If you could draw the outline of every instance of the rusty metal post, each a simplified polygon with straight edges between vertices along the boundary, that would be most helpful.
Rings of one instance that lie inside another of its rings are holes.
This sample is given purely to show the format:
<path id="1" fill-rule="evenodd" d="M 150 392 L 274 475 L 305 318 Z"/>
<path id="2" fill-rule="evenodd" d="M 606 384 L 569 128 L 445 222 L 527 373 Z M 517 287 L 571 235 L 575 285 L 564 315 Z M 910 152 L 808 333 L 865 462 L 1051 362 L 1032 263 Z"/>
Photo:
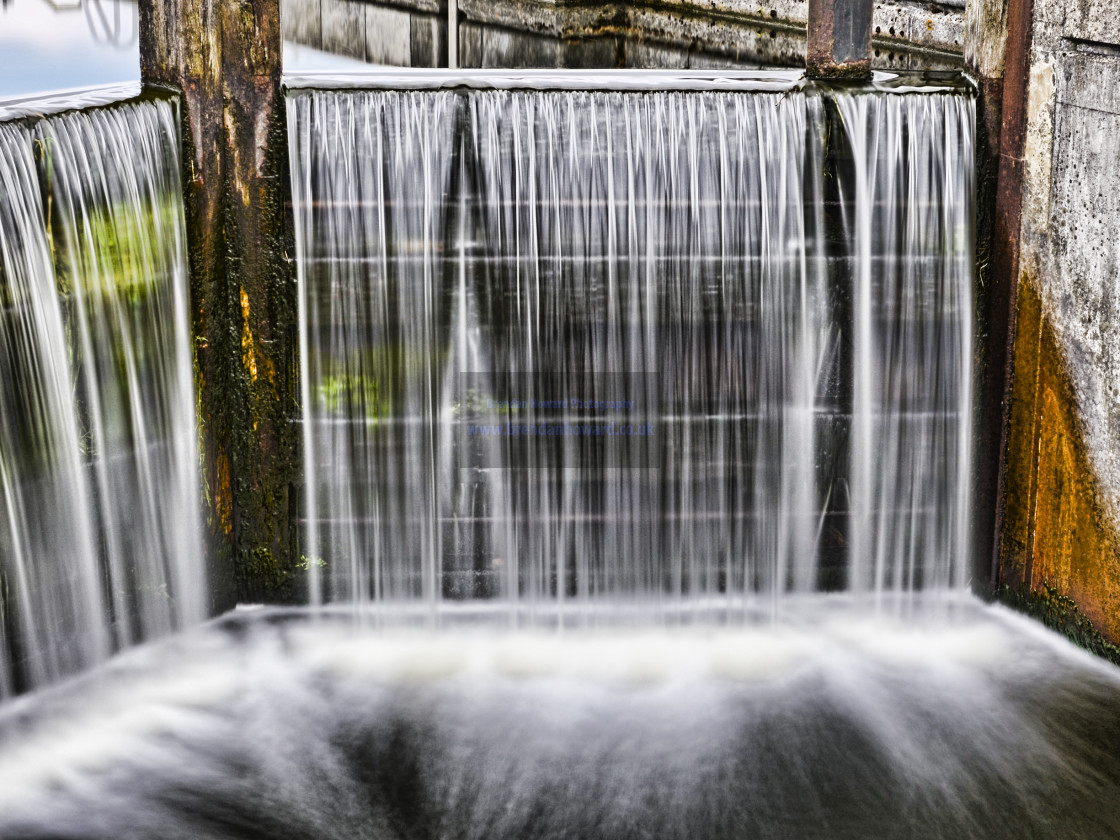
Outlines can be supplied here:
<path id="1" fill-rule="evenodd" d="M 180 91 L 183 104 L 184 188 L 190 258 L 192 319 L 206 490 L 215 582 L 215 611 L 241 600 L 285 600 L 292 596 L 291 499 L 295 473 L 295 441 L 288 421 L 295 403 L 291 349 L 295 331 L 295 292 L 285 254 L 290 229 L 285 210 L 286 147 L 281 79 L 281 41 L 278 0 L 148 0 L 139 4 L 142 80 Z"/>
<path id="2" fill-rule="evenodd" d="M 1023 167 L 1033 10 L 1033 0 L 978 0 L 969 4 L 965 40 L 966 62 L 978 81 L 978 214 L 977 223 L 978 373 L 974 495 L 976 556 L 973 589 L 985 594 L 999 583 L 1008 493 L 1007 484 L 1012 405 L 1011 392 L 1015 366 L 1014 348 L 1019 295 L 1019 245 L 1022 209 Z"/>
<path id="3" fill-rule="evenodd" d="M 1007 13 L 1007 36 L 1003 79 L 1001 120 L 995 201 L 991 239 L 991 271 L 993 324 L 996 328 L 991 335 L 994 384 L 991 392 L 1000 396 L 999 416 L 1001 433 L 994 505 L 993 543 L 991 555 L 991 580 L 994 585 L 999 582 L 1007 497 L 1006 484 L 1011 425 L 1011 391 L 1015 362 L 1013 350 L 1016 333 L 1016 317 L 1020 279 L 1020 244 L 1027 117 L 1027 100 L 1029 83 L 1033 9 L 1033 0 L 1010 0 Z"/>
<path id="4" fill-rule="evenodd" d="M 808 36 L 806 62 L 808 76 L 816 78 L 864 79 L 871 76 L 871 37 L 873 0 L 809 0 L 808 15 Z"/>

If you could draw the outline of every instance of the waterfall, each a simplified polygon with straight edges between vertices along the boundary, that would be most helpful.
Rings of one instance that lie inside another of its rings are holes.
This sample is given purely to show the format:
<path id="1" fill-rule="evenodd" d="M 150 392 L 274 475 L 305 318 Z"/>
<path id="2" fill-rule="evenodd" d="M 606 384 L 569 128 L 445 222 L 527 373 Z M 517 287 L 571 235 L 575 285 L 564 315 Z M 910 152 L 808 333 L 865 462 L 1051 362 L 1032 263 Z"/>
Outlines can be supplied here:
<path id="1" fill-rule="evenodd" d="M 115 650 L 201 620 L 206 614 L 193 379 L 186 293 L 187 271 L 176 118 L 169 102 L 151 102 L 59 115 L 27 127 L 0 123 L 0 238 L 2 314 L 0 318 L 0 460 L 4 516 L 0 525 L 0 607 L 0 693 L 40 686 L 101 661 Z"/>
<path id="2" fill-rule="evenodd" d="M 853 401 L 851 587 L 881 591 L 965 585 L 968 566 L 959 560 L 968 556 L 968 503 L 971 341 L 971 196 L 973 191 L 972 104 L 962 97 L 836 95 L 850 148 L 855 177 L 846 225 L 853 261 L 854 334 Z"/>
<path id="3" fill-rule="evenodd" d="M 13 689 L 12 653 L 22 648 L 25 652 L 29 683 L 40 685 L 106 656 L 110 646 L 108 628 L 101 623 L 102 597 L 97 567 L 89 488 L 84 471 L 76 407 L 73 398 L 62 306 L 57 295 L 32 150 L 31 133 L 16 126 L 0 125 L 0 238 L 5 283 L 2 328 L 3 405 L 0 452 L 5 513 L 3 536 L 4 606 L 3 643 L 0 649 L 0 676 L 5 694 Z"/>
<path id="4" fill-rule="evenodd" d="M 442 401 L 433 392 L 433 380 L 449 346 L 444 286 L 445 200 L 453 153 L 454 95 L 392 94 L 325 99 L 302 97 L 291 104 L 303 118 L 290 118 L 292 145 L 315 157 L 317 169 L 293 169 L 293 202 L 303 208 L 314 200 L 320 224 L 307 237 L 305 225 L 297 224 L 297 251 L 305 256 L 299 270 L 302 277 L 308 264 L 322 265 L 331 282 L 303 288 L 300 294 L 302 405 L 322 408 L 303 422 L 308 516 L 307 548 L 315 591 L 320 559 L 319 543 L 340 541 L 325 582 L 328 597 L 408 597 L 433 584 L 424 567 L 440 558 L 439 509 L 449 476 L 434 474 L 439 464 L 434 418 Z M 390 371 L 397 377 L 391 422 L 384 409 Z M 381 342 L 368 341 L 371 330 L 381 334 Z M 384 527 L 385 522 L 400 522 L 401 528 Z"/>
<path id="5" fill-rule="evenodd" d="M 300 295 L 305 501 L 304 545 L 314 600 L 422 602 L 484 597 L 507 607 L 512 616 L 627 602 L 668 615 L 685 605 L 710 604 L 730 617 L 757 606 L 777 609 L 784 593 L 834 589 L 895 593 L 964 587 L 967 578 L 973 102 L 950 92 L 837 93 L 809 88 L 779 92 L 292 91 L 288 101 Z"/>

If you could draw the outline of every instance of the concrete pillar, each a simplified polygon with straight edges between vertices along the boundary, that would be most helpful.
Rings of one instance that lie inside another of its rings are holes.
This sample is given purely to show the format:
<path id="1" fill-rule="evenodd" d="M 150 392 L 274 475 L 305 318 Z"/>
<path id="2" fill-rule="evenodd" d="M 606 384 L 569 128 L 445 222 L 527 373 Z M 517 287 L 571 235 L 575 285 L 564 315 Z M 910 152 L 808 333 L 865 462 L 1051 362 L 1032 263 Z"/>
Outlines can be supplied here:
<path id="1" fill-rule="evenodd" d="M 861 79 L 871 77 L 871 35 L 873 0 L 809 0 L 808 15 L 808 37 L 806 61 L 809 77 Z"/>
<path id="2" fill-rule="evenodd" d="M 286 259 L 290 234 L 284 203 L 286 160 L 284 104 L 280 91 L 281 47 L 279 0 L 148 0 L 139 4 L 142 79 L 180 91 L 183 105 L 184 187 L 190 258 L 192 315 L 209 525 L 212 542 L 217 611 L 241 600 L 286 600 L 293 595 L 291 515 L 296 449 L 289 418 L 294 408 L 295 287 Z"/>

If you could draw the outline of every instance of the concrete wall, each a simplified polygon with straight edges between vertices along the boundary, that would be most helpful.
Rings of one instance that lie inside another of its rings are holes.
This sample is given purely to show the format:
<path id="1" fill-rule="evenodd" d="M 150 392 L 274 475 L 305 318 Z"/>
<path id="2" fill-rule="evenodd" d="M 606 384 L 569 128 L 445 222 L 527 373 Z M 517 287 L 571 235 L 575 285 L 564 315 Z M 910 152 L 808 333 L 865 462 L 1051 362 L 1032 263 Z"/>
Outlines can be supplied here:
<path id="1" fill-rule="evenodd" d="M 1013 305 L 1014 337 L 999 555 L 1001 581 L 1037 589 L 1046 584 L 1072 597 L 1105 635 L 1120 642 L 1120 450 L 1120 11 L 1112 0 L 1035 0 L 1028 24 L 1029 50 L 1026 56 L 1025 131 L 1021 168 L 1022 188 L 1017 287 Z"/>
<path id="2" fill-rule="evenodd" d="M 460 67 L 720 67 L 803 66 L 808 0 L 768 0 L 762 6 L 752 0 L 660 0 L 656 2 L 570 2 L 566 0 L 459 0 L 458 51 Z M 287 40 L 372 62 L 400 66 L 446 66 L 447 0 L 282 0 L 282 26 Z M 954 69 L 960 67 L 964 27 L 964 0 L 946 0 L 940 3 L 896 0 L 875 3 L 875 67 L 902 69 Z"/>

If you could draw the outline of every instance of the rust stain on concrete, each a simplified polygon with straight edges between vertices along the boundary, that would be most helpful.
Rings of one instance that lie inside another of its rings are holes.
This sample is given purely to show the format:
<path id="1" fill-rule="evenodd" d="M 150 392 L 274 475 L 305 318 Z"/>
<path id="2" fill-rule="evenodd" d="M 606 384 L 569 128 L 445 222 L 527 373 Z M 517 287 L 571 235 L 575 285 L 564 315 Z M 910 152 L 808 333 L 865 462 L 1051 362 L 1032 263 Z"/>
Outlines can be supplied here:
<path id="1" fill-rule="evenodd" d="M 1115 643 L 1120 641 L 1120 553 L 1115 526 L 1103 512 L 1096 478 L 1091 469 L 1069 375 L 1053 329 L 1046 317 L 1033 283 L 1025 277 L 1019 285 L 1007 459 L 1007 476 L 1000 550 L 1000 582 L 1042 592 L 1045 584 L 1070 597 L 1106 638 Z"/>

